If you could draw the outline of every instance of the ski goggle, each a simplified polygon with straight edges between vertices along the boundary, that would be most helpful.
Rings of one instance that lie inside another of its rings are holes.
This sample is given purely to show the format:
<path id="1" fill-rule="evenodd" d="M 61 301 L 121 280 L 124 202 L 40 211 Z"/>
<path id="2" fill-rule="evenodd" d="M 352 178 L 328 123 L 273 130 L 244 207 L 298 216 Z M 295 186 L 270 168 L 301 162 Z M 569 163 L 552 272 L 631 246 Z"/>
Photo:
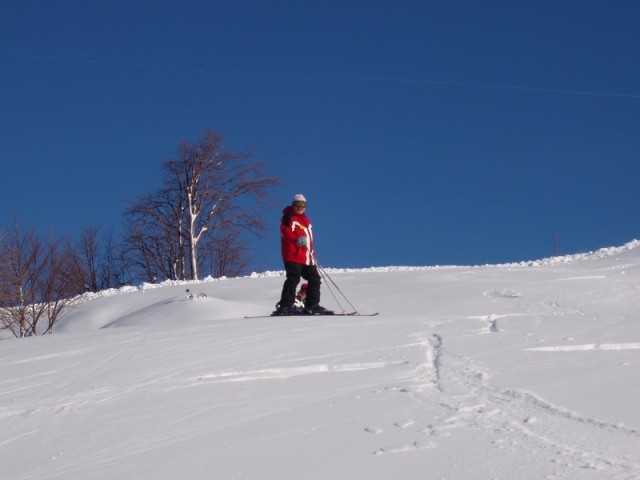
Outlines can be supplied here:
<path id="1" fill-rule="evenodd" d="M 297 201 L 292 203 L 295 208 L 306 208 L 306 202 Z"/>

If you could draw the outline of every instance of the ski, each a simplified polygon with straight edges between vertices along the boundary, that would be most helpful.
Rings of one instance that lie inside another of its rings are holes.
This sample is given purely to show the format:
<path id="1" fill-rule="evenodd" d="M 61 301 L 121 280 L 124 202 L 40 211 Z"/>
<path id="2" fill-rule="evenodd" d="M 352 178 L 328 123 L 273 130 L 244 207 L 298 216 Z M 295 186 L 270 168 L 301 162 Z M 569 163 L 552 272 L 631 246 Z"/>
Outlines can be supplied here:
<path id="1" fill-rule="evenodd" d="M 245 319 L 266 318 L 291 317 L 311 317 L 334 316 L 377 316 L 380 312 L 368 313 L 365 314 L 357 312 L 343 312 L 339 313 L 333 312 L 334 313 L 316 314 L 311 314 L 297 313 L 285 315 L 272 315 L 274 314 L 266 315 L 244 316 Z"/>
<path id="2" fill-rule="evenodd" d="M 380 313 L 379 312 L 369 313 L 349 312 L 346 312 L 342 313 L 334 313 L 334 315 L 343 316 L 376 316 Z"/>

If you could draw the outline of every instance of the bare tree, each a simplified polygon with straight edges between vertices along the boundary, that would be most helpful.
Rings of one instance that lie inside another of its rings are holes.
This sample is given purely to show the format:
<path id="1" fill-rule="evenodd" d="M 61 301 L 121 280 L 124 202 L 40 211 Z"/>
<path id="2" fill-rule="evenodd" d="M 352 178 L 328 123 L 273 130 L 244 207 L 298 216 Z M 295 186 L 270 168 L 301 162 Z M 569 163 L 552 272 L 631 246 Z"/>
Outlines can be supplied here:
<path id="1" fill-rule="evenodd" d="M 73 304 L 77 296 L 82 293 L 84 284 L 84 274 L 80 259 L 77 255 L 70 241 L 63 241 L 56 240 L 49 242 L 46 260 L 46 273 L 41 280 L 41 285 L 39 294 L 41 301 L 46 307 L 47 328 L 44 333 L 52 333 L 54 325 L 58 322 Z"/>
<path id="2" fill-rule="evenodd" d="M 277 179 L 264 175 L 261 164 L 252 162 L 249 153 L 226 151 L 223 145 L 223 136 L 208 128 L 198 143 L 192 145 L 185 141 L 181 145 L 178 159 L 165 163 L 165 170 L 176 173 L 175 177 L 181 180 L 175 183 L 185 186 L 187 193 L 187 239 L 190 246 L 191 270 L 192 279 L 199 279 L 198 249 L 203 238 L 221 232 L 221 239 L 230 228 L 240 228 L 250 231 L 260 230 L 263 226 L 257 212 L 248 210 L 246 202 L 242 204 L 238 201 L 257 200 L 266 198 L 267 190 L 279 183 Z"/>
<path id="3" fill-rule="evenodd" d="M 17 338 L 50 332 L 71 302 L 73 297 L 82 291 L 82 277 L 77 258 L 68 243 L 63 247 L 59 240 L 52 239 L 46 241 L 32 228 L 23 233 L 15 222 L 13 226 L 4 233 L 0 247 L 0 255 L 4 267 L 0 271 L 0 316 L 3 328 L 12 332 Z M 38 328 L 42 319 L 46 319 L 47 327 Z"/>
<path id="4" fill-rule="evenodd" d="M 127 258 L 121 245 L 115 241 L 113 231 L 104 238 L 103 244 L 101 266 L 99 270 L 99 278 L 101 289 L 116 288 L 128 283 L 127 270 Z"/>
<path id="5" fill-rule="evenodd" d="M 164 188 L 157 192 L 156 196 L 146 195 L 132 205 L 126 213 L 127 221 L 125 241 L 129 246 L 128 255 L 137 270 L 141 272 L 148 281 L 154 281 L 160 277 L 167 279 L 186 279 L 186 272 L 185 237 L 183 231 L 184 223 L 181 219 L 181 210 L 179 202 L 171 196 L 171 192 Z"/>
<path id="6" fill-rule="evenodd" d="M 37 279 L 43 275 L 44 269 L 44 249 L 42 241 L 38 238 L 33 228 L 23 235 L 15 222 L 11 229 L 7 231 L 3 237 L 2 252 L 2 259 L 6 267 L 3 271 L 2 286 L 3 325 L 17 337 L 33 335 L 35 331 L 35 326 L 45 311 L 36 296 L 37 286 Z"/>
<path id="7" fill-rule="evenodd" d="M 233 229 L 223 235 L 217 236 L 202 246 L 207 253 L 206 257 L 209 263 L 209 270 L 212 276 L 219 278 L 225 276 L 230 277 L 239 275 L 246 270 L 250 262 L 250 258 L 247 249 L 243 243 L 237 241 L 239 233 L 237 229 Z"/>
<path id="8" fill-rule="evenodd" d="M 86 287 L 89 291 L 96 292 L 99 290 L 98 282 L 99 242 L 98 235 L 100 228 L 95 226 L 90 226 L 81 231 L 78 247 L 78 252 L 83 261 Z"/>
<path id="9" fill-rule="evenodd" d="M 147 268 L 158 272 L 167 278 L 186 279 L 199 279 L 201 265 L 208 265 L 200 251 L 200 247 L 209 241 L 212 246 L 215 239 L 219 240 L 218 246 L 238 250 L 241 232 L 259 233 L 264 227 L 258 211 L 267 199 L 269 188 L 279 184 L 279 180 L 264 173 L 262 164 L 253 161 L 250 153 L 229 151 L 224 147 L 222 135 L 208 128 L 201 138 L 193 144 L 185 140 L 179 145 L 177 157 L 163 162 L 163 186 L 153 195 L 144 196 L 134 203 L 127 213 L 128 221 L 128 242 L 136 251 L 139 261 L 144 262 Z M 227 256 L 227 261 L 238 261 L 240 257 L 236 254 Z M 209 249 L 202 252 L 209 255 L 217 249 Z"/>
<path id="10" fill-rule="evenodd" d="M 91 226 L 82 230 L 76 248 L 76 252 L 81 264 L 84 280 L 85 290 L 96 292 L 100 290 L 122 286 L 126 281 L 125 265 L 126 261 L 121 244 L 115 242 L 113 232 L 106 235 L 100 233 L 100 227 Z"/>

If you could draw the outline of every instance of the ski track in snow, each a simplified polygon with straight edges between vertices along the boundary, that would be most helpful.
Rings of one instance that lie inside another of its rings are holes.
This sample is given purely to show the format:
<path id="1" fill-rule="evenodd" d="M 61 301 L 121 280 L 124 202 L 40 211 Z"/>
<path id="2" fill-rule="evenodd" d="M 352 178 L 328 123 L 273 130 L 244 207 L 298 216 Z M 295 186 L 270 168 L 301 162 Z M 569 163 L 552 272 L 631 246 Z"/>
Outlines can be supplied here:
<path id="1" fill-rule="evenodd" d="M 527 351 L 550 352 L 569 352 L 592 351 L 609 351 L 632 350 L 640 349 L 640 343 L 621 343 L 619 344 L 588 344 L 580 345 L 558 346 L 551 346 L 539 347 L 524 349 Z"/>
<path id="2" fill-rule="evenodd" d="M 205 383 L 243 382 L 250 381 L 280 379 L 286 379 L 298 376 L 324 373 L 339 372 L 352 372 L 389 367 L 392 366 L 405 365 L 406 362 L 372 362 L 368 363 L 348 364 L 341 365 L 335 364 L 317 364 L 300 367 L 282 368 L 275 368 L 240 371 L 233 371 L 207 374 L 197 377 L 193 385 Z"/>
<path id="3" fill-rule="evenodd" d="M 491 447 L 502 455 L 515 454 L 535 457 L 555 467 L 553 475 L 546 478 L 575 478 L 576 472 L 600 472 L 608 478 L 631 479 L 640 478 L 640 431 L 621 424 L 614 424 L 584 416 L 548 402 L 528 392 L 492 386 L 489 375 L 466 358 L 446 351 L 446 342 L 440 335 L 426 333 L 419 336 L 418 344 L 423 350 L 424 361 L 414 366 L 412 377 L 406 384 L 387 387 L 383 391 L 407 395 L 428 411 L 434 404 L 439 405 L 441 413 L 436 419 L 419 418 L 400 419 L 392 424 L 393 430 L 404 430 L 406 442 L 383 445 L 373 451 L 373 455 L 398 454 L 438 448 L 439 439 L 464 434 L 467 429 L 481 429 L 492 438 Z M 365 426 L 362 431 L 382 440 L 388 430 L 380 426 Z"/>

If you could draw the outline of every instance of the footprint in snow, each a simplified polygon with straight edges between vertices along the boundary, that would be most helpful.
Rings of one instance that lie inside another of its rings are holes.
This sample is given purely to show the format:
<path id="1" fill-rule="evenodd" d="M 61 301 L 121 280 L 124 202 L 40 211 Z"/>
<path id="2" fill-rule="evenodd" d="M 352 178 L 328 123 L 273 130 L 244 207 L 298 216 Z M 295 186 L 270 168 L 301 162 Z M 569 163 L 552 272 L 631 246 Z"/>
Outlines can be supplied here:
<path id="1" fill-rule="evenodd" d="M 399 428 L 404 429 L 409 427 L 415 423 L 412 419 L 406 419 L 408 420 L 397 421 L 399 422 L 394 422 L 394 426 Z"/>
<path id="2" fill-rule="evenodd" d="M 364 428 L 364 430 L 365 432 L 373 434 L 379 434 L 383 432 L 383 430 L 378 428 L 372 427 L 368 427 Z"/>
<path id="3" fill-rule="evenodd" d="M 431 449 L 436 448 L 436 444 L 430 441 L 425 441 L 419 440 L 411 443 L 395 445 L 380 448 L 372 453 L 375 455 L 378 455 L 400 453 L 403 453 L 421 450 Z"/>

